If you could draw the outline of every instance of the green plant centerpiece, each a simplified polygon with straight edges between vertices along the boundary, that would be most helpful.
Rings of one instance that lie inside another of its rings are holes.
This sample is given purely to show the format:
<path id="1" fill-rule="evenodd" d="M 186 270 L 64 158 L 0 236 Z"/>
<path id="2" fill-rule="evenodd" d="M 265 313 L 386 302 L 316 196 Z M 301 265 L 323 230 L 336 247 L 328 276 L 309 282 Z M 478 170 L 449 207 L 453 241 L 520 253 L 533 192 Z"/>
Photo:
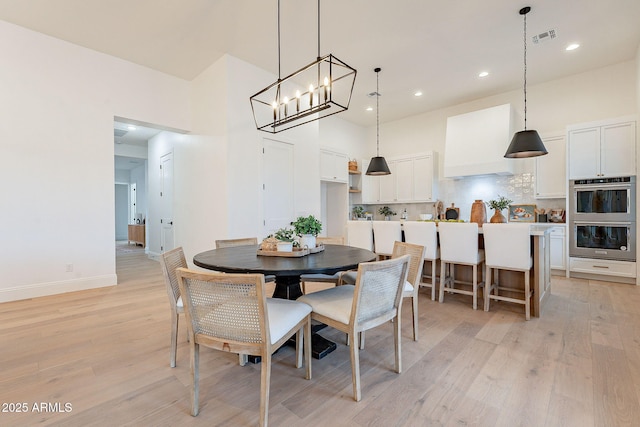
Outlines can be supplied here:
<path id="1" fill-rule="evenodd" d="M 296 247 L 297 243 L 294 238 L 295 238 L 294 230 L 290 228 L 279 228 L 275 233 L 268 237 L 272 237 L 280 241 L 287 242 L 293 242 Z"/>
<path id="2" fill-rule="evenodd" d="M 507 220 L 502 213 L 502 210 L 507 209 L 513 201 L 503 196 L 498 195 L 498 198 L 494 200 L 490 200 L 487 204 L 490 208 L 495 210 L 494 214 L 489 221 L 492 223 L 506 223 Z"/>
<path id="3" fill-rule="evenodd" d="M 301 247 L 314 248 L 316 247 L 316 237 L 322 230 L 322 223 L 312 215 L 306 217 L 300 216 L 293 222 L 291 224 L 294 228 L 296 234 L 300 237 L 299 242 Z"/>
<path id="4" fill-rule="evenodd" d="M 395 216 L 396 214 L 396 212 L 392 211 L 388 206 L 384 206 L 380 208 L 379 207 L 378 213 L 384 216 L 385 218 L 385 220 L 389 220 L 391 216 Z"/>

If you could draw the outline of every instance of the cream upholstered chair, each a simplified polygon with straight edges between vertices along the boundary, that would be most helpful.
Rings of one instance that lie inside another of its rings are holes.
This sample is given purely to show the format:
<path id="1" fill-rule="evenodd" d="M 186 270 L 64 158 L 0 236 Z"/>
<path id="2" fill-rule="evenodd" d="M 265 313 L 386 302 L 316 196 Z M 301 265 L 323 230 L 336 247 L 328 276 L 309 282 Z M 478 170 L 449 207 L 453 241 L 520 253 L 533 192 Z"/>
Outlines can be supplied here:
<path id="1" fill-rule="evenodd" d="M 372 221 L 355 221 L 349 220 L 347 223 L 347 241 L 349 246 L 357 247 L 368 250 L 373 251 L 373 236 Z"/>
<path id="2" fill-rule="evenodd" d="M 530 320 L 530 302 L 532 295 L 530 287 L 530 271 L 532 266 L 530 228 L 529 224 L 484 224 L 483 229 L 486 260 L 486 267 L 484 297 L 484 310 L 489 311 L 491 299 L 517 303 L 525 305 L 525 319 Z M 498 270 L 513 270 L 523 272 L 525 277 L 524 286 L 524 291 L 500 287 L 498 279 Z M 511 292 L 522 292 L 524 296 L 520 299 L 500 295 L 499 290 L 507 289 Z M 491 278 L 494 273 L 495 279 Z"/>
<path id="3" fill-rule="evenodd" d="M 199 346 L 203 345 L 217 350 L 241 354 L 261 356 L 260 425 L 265 427 L 268 422 L 269 397 L 272 354 L 290 338 L 296 334 L 296 367 L 302 367 L 302 346 L 304 341 L 304 350 L 307 380 L 311 378 L 311 334 L 310 319 L 311 307 L 304 303 L 282 299 L 265 298 L 264 276 L 260 274 L 229 274 L 202 272 L 179 268 L 177 274 L 184 303 L 190 338 L 192 389 L 191 393 L 192 405 L 191 415 L 196 416 L 199 411 Z"/>
<path id="4" fill-rule="evenodd" d="M 306 283 L 309 282 L 332 283 L 337 285 L 340 284 L 340 279 L 343 272 L 338 272 L 332 275 L 326 274 L 304 274 L 300 276 L 300 281 L 302 293 L 305 294 L 306 292 Z M 316 239 L 317 243 L 328 244 L 340 245 L 344 245 L 344 237 L 317 237 Z"/>
<path id="5" fill-rule="evenodd" d="M 478 270 L 481 278 L 483 269 L 478 267 L 484 262 L 484 250 L 478 248 L 478 223 L 458 223 L 440 222 L 438 226 L 439 231 L 440 245 L 441 274 L 440 279 L 439 302 L 444 302 L 444 291 L 470 295 L 473 297 L 473 310 L 477 309 L 478 288 L 485 284 L 479 279 Z M 467 265 L 472 267 L 473 273 L 472 283 L 461 282 L 455 279 L 455 265 Z M 467 285 L 471 285 L 472 291 L 455 287 L 456 283 Z M 447 267 L 449 267 L 450 275 L 445 274 Z"/>
<path id="6" fill-rule="evenodd" d="M 379 259 L 389 257 L 392 255 L 395 241 L 402 241 L 402 224 L 398 221 L 372 221 L 373 235 L 375 249 L 375 253 L 378 255 Z"/>
<path id="7" fill-rule="evenodd" d="M 177 342 L 178 327 L 179 319 L 179 315 L 184 314 L 183 303 L 180 292 L 178 280 L 176 273 L 176 268 L 186 268 L 187 265 L 182 246 L 161 254 L 160 259 L 163 274 L 169 299 L 171 311 L 171 333 L 170 356 L 170 367 L 176 367 Z"/>
<path id="8" fill-rule="evenodd" d="M 242 246 L 257 245 L 259 240 L 255 237 L 249 237 L 247 238 L 225 239 L 220 239 L 215 241 L 216 243 L 216 248 L 224 248 Z M 265 282 L 275 282 L 275 276 L 273 275 L 265 275 Z"/>
<path id="9" fill-rule="evenodd" d="M 408 266 L 408 271 L 407 278 L 403 286 L 403 298 L 411 298 L 412 306 L 413 338 L 417 342 L 418 332 L 418 293 L 424 262 L 424 246 L 403 242 L 396 241 L 394 245 L 392 259 L 398 258 L 404 255 L 410 255 L 410 260 Z"/>
<path id="10" fill-rule="evenodd" d="M 420 281 L 421 286 L 431 287 L 431 299 L 435 301 L 436 297 L 437 279 L 436 270 L 437 272 L 437 261 L 441 255 L 438 246 L 438 240 L 436 222 L 405 221 L 403 224 L 404 236 L 405 242 L 421 245 L 425 247 L 424 263 L 426 267 L 426 262 L 431 262 L 431 284 Z M 423 268 L 423 274 L 421 279 L 430 278 L 425 274 L 426 268 Z"/>
<path id="11" fill-rule="evenodd" d="M 401 372 L 400 306 L 403 290 L 403 285 L 406 280 L 410 258 L 409 255 L 394 259 L 359 264 L 357 280 L 355 285 L 343 285 L 308 294 L 302 296 L 297 300 L 309 304 L 313 309 L 312 318 L 345 333 L 356 338 L 360 333 L 394 319 L 395 369 L 397 373 Z M 359 350 L 357 345 L 350 346 L 354 400 L 361 401 Z"/>

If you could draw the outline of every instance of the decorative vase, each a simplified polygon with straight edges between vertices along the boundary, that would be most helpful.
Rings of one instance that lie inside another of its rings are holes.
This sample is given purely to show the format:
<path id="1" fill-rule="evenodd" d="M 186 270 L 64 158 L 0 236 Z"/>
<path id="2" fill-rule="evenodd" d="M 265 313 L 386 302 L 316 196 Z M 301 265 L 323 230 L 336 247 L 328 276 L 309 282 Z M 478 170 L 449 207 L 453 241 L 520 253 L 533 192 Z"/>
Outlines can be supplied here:
<path id="1" fill-rule="evenodd" d="M 487 221 L 487 217 L 485 203 L 481 200 L 476 200 L 472 205 L 471 209 L 470 222 L 475 222 L 480 226 Z"/>
<path id="2" fill-rule="evenodd" d="M 495 212 L 493 216 L 491 217 L 490 222 L 491 223 L 507 223 L 507 220 L 504 215 L 503 215 L 501 210 L 497 209 L 495 209 Z"/>
<path id="3" fill-rule="evenodd" d="M 314 235 L 310 234 L 305 234 L 300 237 L 299 242 L 301 248 L 315 248 L 316 246 L 316 238 Z"/>
<path id="4" fill-rule="evenodd" d="M 390 221 L 390 216 L 385 216 L 384 219 L 386 221 Z"/>
<path id="5" fill-rule="evenodd" d="M 292 242 L 278 242 L 277 245 L 277 251 L 282 252 L 292 252 L 293 248 L 293 246 Z"/>

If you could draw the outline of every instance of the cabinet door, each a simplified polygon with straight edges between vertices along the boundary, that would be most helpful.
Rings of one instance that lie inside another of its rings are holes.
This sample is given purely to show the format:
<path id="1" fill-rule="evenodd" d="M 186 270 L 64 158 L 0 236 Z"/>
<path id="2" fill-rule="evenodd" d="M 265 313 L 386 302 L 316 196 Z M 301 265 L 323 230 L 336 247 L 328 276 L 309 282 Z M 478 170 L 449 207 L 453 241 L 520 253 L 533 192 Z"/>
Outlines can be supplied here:
<path id="1" fill-rule="evenodd" d="M 601 127 L 601 176 L 612 177 L 628 176 L 636 174 L 636 166 L 635 162 L 636 156 L 635 145 L 636 135 L 635 122 L 628 122 L 619 124 Z"/>
<path id="2" fill-rule="evenodd" d="M 413 168 L 413 197 L 415 202 L 432 201 L 433 199 L 433 177 L 434 173 L 433 166 L 433 156 L 424 156 L 422 157 L 418 157 L 414 159 Z"/>
<path id="3" fill-rule="evenodd" d="M 361 179 L 362 187 L 362 204 L 373 204 L 379 202 L 379 187 L 380 189 L 379 178 L 381 177 L 363 174 Z M 365 171 L 367 170 L 369 164 L 369 160 L 363 160 L 361 164 L 362 164 L 362 170 Z"/>
<path id="4" fill-rule="evenodd" d="M 575 179 L 593 178 L 600 175 L 600 127 L 591 128 L 571 131 L 569 134 L 569 179 Z"/>
<path id="5" fill-rule="evenodd" d="M 396 161 L 391 161 L 387 160 L 387 161 L 391 174 L 387 175 L 379 176 L 379 201 L 382 203 L 391 203 L 396 201 L 396 173 L 397 175 Z"/>
<path id="6" fill-rule="evenodd" d="M 334 157 L 333 153 L 327 151 L 321 150 L 320 153 L 320 174 L 321 180 L 330 181 L 334 179 L 333 171 L 333 167 Z"/>
<path id="7" fill-rule="evenodd" d="M 564 198 L 566 195 L 566 186 L 567 182 L 566 169 L 566 148 L 565 139 L 562 135 L 561 137 L 543 138 L 543 142 L 548 151 L 547 155 L 536 157 L 535 168 L 535 198 Z"/>
<path id="8" fill-rule="evenodd" d="M 322 181 L 343 182 L 348 182 L 348 157 L 344 154 L 324 150 L 320 150 L 320 176 Z"/>
<path id="9" fill-rule="evenodd" d="M 551 269 L 564 270 L 566 269 L 565 235 L 564 233 L 564 229 L 560 228 L 559 230 L 556 228 L 551 231 L 550 237 L 550 265 Z"/>
<path id="10" fill-rule="evenodd" d="M 396 190 L 395 201 L 400 202 L 410 202 L 414 200 L 414 163 L 413 159 L 403 159 L 395 162 L 395 184 Z"/>
<path id="11" fill-rule="evenodd" d="M 336 181 L 341 182 L 347 183 L 349 179 L 348 168 L 348 158 L 346 154 L 335 153 L 334 158 L 334 173 Z"/>

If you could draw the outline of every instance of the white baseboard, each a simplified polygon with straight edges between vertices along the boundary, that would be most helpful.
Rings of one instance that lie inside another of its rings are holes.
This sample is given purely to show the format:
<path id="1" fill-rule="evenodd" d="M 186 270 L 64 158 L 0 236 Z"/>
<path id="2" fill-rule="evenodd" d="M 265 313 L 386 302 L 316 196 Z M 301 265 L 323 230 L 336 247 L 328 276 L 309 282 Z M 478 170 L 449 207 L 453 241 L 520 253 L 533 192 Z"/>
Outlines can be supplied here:
<path id="1" fill-rule="evenodd" d="M 64 293 L 117 285 L 117 274 L 106 275 L 52 282 L 23 285 L 4 289 L 0 289 L 0 303 L 52 295 Z"/>

